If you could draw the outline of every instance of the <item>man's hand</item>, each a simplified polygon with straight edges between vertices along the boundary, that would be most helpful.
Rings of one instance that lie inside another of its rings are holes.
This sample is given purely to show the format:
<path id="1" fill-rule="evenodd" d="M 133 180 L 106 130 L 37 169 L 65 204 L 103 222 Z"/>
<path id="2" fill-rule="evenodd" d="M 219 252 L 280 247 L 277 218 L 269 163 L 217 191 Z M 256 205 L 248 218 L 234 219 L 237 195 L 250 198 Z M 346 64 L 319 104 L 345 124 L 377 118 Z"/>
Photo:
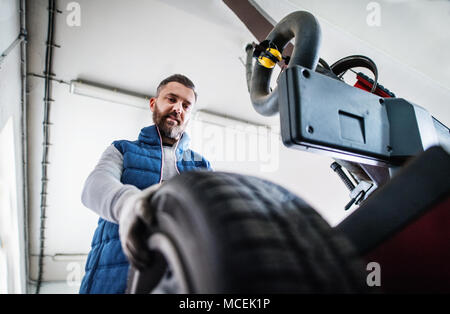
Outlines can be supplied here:
<path id="1" fill-rule="evenodd" d="M 155 184 L 144 190 L 136 196 L 128 200 L 124 206 L 120 215 L 119 224 L 119 232 L 122 248 L 130 263 L 139 270 L 142 270 L 151 263 L 151 253 L 148 247 L 147 242 L 149 235 L 149 227 L 152 221 L 149 205 L 149 200 L 153 194 L 162 184 Z"/>

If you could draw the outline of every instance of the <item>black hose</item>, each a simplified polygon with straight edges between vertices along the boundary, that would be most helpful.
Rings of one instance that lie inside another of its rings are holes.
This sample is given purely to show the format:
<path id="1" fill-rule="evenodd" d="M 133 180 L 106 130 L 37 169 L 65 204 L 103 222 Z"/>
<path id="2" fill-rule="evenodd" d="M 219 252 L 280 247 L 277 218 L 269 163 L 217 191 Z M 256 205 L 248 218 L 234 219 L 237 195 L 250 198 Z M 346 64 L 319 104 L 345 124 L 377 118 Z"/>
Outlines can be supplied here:
<path id="1" fill-rule="evenodd" d="M 45 68 L 44 72 L 45 76 L 44 114 L 43 129 L 43 146 L 42 169 L 41 204 L 40 225 L 40 243 L 38 267 L 38 276 L 36 290 L 36 294 L 39 294 L 41 286 L 43 274 L 44 266 L 43 264 L 45 243 L 45 227 L 47 203 L 47 176 L 49 161 L 49 131 L 50 123 L 49 121 L 51 105 L 52 86 L 51 77 L 53 60 L 53 56 L 55 19 L 56 5 L 55 0 L 48 0 L 48 23 L 46 52 L 45 63 Z"/>
<path id="2" fill-rule="evenodd" d="M 337 61 L 330 67 L 332 72 L 339 77 L 339 76 L 343 75 L 346 71 L 352 68 L 359 67 L 363 67 L 368 69 L 372 71 L 374 75 L 374 82 L 370 93 L 374 93 L 376 89 L 378 80 L 378 72 L 377 67 L 374 61 L 369 58 L 365 56 L 359 55 L 351 55 L 353 56 L 348 56 Z"/>
<path id="3" fill-rule="evenodd" d="M 331 71 L 331 69 L 327 62 L 321 58 L 320 57 L 318 63 L 325 69 Z"/>
<path id="4" fill-rule="evenodd" d="M 290 14 L 280 21 L 266 38 L 275 45 L 281 53 L 290 40 L 295 37 L 295 42 L 293 52 L 289 62 L 289 68 L 298 65 L 314 70 L 317 64 L 319 56 L 318 55 L 321 37 L 321 33 L 319 24 L 313 15 L 304 11 L 298 11 Z M 251 88 L 250 95 L 253 106 L 257 112 L 265 116 L 270 116 L 278 113 L 278 94 L 277 87 L 270 93 L 270 80 L 273 69 L 266 68 L 258 63 L 256 63 L 254 69 L 251 82 Z"/>

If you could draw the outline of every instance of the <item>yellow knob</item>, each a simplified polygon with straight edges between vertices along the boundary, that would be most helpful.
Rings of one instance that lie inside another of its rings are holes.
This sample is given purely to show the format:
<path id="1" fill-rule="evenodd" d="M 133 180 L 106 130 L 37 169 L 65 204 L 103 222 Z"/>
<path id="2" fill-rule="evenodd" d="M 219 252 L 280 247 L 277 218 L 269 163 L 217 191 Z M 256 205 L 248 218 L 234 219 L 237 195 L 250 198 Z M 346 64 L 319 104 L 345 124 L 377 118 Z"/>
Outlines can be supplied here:
<path id="1" fill-rule="evenodd" d="M 274 62 L 270 59 L 266 57 L 262 56 L 261 55 L 258 59 L 259 63 L 263 66 L 267 68 L 273 68 L 275 66 L 275 62 Z"/>
<path id="2" fill-rule="evenodd" d="M 276 64 L 275 60 L 278 60 L 278 62 L 282 60 L 282 56 L 280 52 L 277 50 L 273 48 L 267 48 L 265 52 L 258 58 L 258 62 L 263 66 L 267 68 L 273 68 Z"/>
<path id="3" fill-rule="evenodd" d="M 272 55 L 279 61 L 283 60 L 282 59 L 282 56 L 280 52 L 276 49 L 272 48 L 269 48 L 265 51 L 267 51 Z"/>

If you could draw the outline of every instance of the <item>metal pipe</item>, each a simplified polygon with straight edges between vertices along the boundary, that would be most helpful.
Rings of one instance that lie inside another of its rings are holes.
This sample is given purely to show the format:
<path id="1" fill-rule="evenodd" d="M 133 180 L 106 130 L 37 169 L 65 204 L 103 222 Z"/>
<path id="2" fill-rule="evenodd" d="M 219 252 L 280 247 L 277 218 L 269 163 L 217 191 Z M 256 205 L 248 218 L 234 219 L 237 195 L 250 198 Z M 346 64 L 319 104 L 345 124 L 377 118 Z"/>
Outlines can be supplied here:
<path id="1" fill-rule="evenodd" d="M 55 0 L 49 0 L 48 11 L 48 19 L 47 42 L 45 68 L 44 72 L 45 76 L 44 114 L 43 127 L 43 146 L 42 167 L 41 182 L 42 180 L 41 189 L 41 203 L 40 207 L 41 211 L 40 220 L 40 244 L 38 266 L 38 276 L 36 290 L 36 294 L 39 293 L 41 285 L 43 273 L 43 266 L 45 235 L 45 226 L 47 203 L 48 174 L 47 174 L 49 163 L 49 149 L 50 127 L 51 123 L 49 121 L 51 106 L 52 83 L 51 76 L 52 71 L 53 49 L 55 46 L 53 41 L 54 37 L 55 11 Z"/>
<path id="2" fill-rule="evenodd" d="M 66 81 L 65 81 L 61 79 L 50 78 L 50 80 L 63 84 L 70 85 L 70 82 Z M 30 73 L 32 72 L 26 74 L 29 76 L 35 77 L 39 78 L 46 79 L 46 76 L 37 74 L 35 73 Z"/>
<path id="3" fill-rule="evenodd" d="M 295 41 L 293 53 L 290 59 L 288 68 L 298 65 L 315 70 L 319 57 L 318 55 L 320 46 L 321 34 L 319 23 L 313 15 L 304 11 L 297 11 L 290 14 L 281 20 L 270 33 L 266 39 L 275 44 L 279 51 L 282 52 L 291 39 L 295 37 Z M 251 84 L 251 89 L 250 93 L 252 104 L 257 112 L 265 116 L 270 116 L 278 113 L 278 94 L 277 87 L 270 93 L 270 79 L 273 69 L 266 68 L 258 63 L 256 63 L 254 69 Z"/>
<path id="4" fill-rule="evenodd" d="M 252 70 L 253 64 L 253 48 L 254 48 L 252 44 L 248 44 L 245 49 L 246 51 L 246 61 L 245 65 L 246 69 L 246 77 L 248 90 L 250 93 L 251 87 Z"/>
<path id="5" fill-rule="evenodd" d="M 28 192 L 28 157 L 27 124 L 27 49 L 27 42 L 26 13 L 26 0 L 20 0 L 20 17 L 21 37 L 22 39 L 20 48 L 21 68 L 21 110 L 22 148 L 22 158 L 23 162 L 22 166 L 23 184 L 23 202 L 24 206 L 23 210 L 24 220 L 23 229 L 25 246 L 24 244 L 25 262 L 25 278 L 29 279 L 29 265 L 30 261 L 29 250 L 28 215 L 29 211 Z M 28 293 L 28 279 L 25 286 L 25 292 Z"/>
<path id="6" fill-rule="evenodd" d="M 0 66 L 12 50 L 14 50 L 14 48 L 25 40 L 25 38 L 21 32 L 18 36 L 9 46 L 0 56 Z"/>

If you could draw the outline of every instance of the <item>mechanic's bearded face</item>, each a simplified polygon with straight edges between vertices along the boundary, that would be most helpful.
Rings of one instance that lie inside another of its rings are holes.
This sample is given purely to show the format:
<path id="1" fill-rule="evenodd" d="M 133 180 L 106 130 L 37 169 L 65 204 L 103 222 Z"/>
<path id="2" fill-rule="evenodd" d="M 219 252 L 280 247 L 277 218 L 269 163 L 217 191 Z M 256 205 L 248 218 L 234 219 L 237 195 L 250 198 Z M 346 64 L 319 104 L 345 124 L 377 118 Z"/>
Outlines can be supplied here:
<path id="1" fill-rule="evenodd" d="M 162 87 L 157 97 L 150 100 L 150 107 L 153 113 L 153 121 L 158 127 L 162 136 L 170 140 L 177 141 L 185 130 L 189 121 L 191 110 L 195 102 L 195 95 L 193 90 L 177 82 L 171 82 Z"/>

